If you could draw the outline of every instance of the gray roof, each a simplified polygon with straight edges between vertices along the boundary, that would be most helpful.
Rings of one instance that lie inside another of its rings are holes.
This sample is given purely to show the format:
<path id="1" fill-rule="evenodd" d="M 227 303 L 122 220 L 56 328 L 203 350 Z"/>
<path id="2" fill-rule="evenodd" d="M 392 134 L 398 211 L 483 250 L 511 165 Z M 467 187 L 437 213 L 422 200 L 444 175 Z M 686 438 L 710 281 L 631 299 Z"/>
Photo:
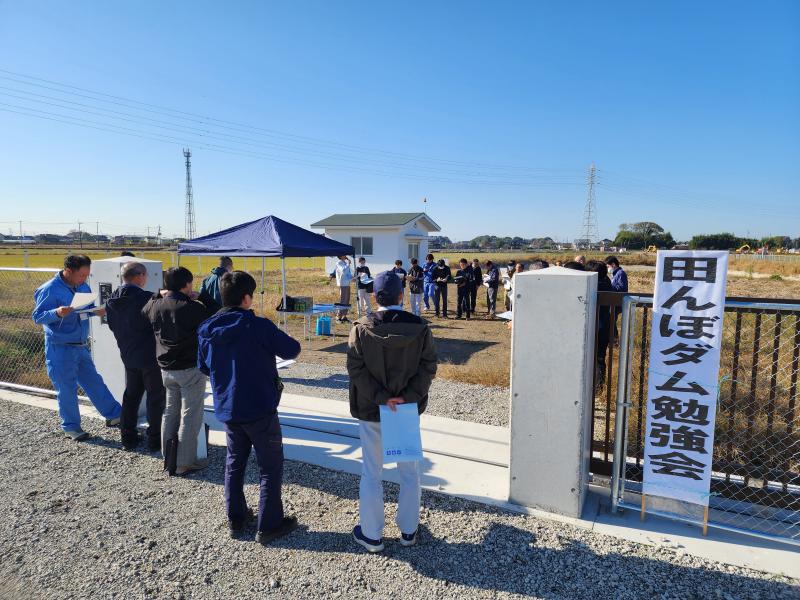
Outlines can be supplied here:
<path id="1" fill-rule="evenodd" d="M 335 214 L 310 225 L 313 227 L 347 227 L 351 226 L 366 227 L 402 226 L 418 218 L 423 217 L 429 222 L 434 230 L 439 231 L 439 226 L 423 212 L 416 213 L 382 213 L 360 214 Z"/>

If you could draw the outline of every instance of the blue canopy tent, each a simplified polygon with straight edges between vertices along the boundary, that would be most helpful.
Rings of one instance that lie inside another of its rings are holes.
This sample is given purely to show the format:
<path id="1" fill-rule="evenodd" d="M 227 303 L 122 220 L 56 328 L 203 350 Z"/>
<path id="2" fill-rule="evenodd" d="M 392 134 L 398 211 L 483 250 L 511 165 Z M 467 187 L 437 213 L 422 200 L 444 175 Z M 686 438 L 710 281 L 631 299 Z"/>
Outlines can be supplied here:
<path id="1" fill-rule="evenodd" d="M 214 233 L 183 242 L 178 244 L 178 261 L 181 255 L 203 255 L 239 257 L 262 257 L 262 279 L 261 283 L 262 311 L 264 310 L 264 274 L 266 257 L 280 257 L 282 266 L 282 294 L 286 305 L 286 280 L 285 257 L 351 256 L 355 253 L 353 247 L 299 227 L 274 216 L 270 215 L 250 222 L 245 223 Z"/>

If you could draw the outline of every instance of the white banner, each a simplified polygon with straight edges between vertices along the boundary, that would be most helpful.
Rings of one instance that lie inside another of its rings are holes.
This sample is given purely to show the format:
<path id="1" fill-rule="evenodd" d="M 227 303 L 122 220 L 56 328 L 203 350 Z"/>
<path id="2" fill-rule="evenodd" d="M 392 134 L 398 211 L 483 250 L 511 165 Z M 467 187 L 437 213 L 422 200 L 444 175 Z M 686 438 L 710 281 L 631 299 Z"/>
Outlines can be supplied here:
<path id="1" fill-rule="evenodd" d="M 658 251 L 652 320 L 644 456 L 643 490 L 645 494 L 670 498 L 708 506 L 714 434 L 728 258 L 728 251 Z"/>

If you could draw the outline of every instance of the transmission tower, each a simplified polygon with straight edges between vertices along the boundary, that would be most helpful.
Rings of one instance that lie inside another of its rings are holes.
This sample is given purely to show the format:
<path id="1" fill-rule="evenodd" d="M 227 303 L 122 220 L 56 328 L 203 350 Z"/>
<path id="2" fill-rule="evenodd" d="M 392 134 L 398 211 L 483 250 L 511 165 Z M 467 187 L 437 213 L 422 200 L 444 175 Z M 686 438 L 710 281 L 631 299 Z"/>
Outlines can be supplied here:
<path id="1" fill-rule="evenodd" d="M 185 216 L 185 235 L 186 239 L 193 239 L 195 236 L 195 215 L 194 211 L 193 198 L 191 174 L 191 152 L 189 148 L 184 148 L 183 153 L 185 158 L 186 174 Z"/>
<path id="2" fill-rule="evenodd" d="M 593 162 L 589 169 L 587 181 L 588 185 L 588 193 L 583 216 L 581 236 L 576 242 L 576 246 L 581 246 L 590 247 L 598 243 L 599 239 L 597 213 L 595 198 L 596 168 Z"/>

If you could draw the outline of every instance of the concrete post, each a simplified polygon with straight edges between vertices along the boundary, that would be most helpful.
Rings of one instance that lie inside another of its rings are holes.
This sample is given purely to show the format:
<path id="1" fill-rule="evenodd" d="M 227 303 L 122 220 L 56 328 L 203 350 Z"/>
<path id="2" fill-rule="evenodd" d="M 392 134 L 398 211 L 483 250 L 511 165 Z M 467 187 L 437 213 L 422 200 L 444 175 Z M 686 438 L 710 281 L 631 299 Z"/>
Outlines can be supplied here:
<path id="1" fill-rule="evenodd" d="M 515 276 L 514 283 L 512 350 L 511 366 L 510 475 L 509 500 L 515 503 L 573 517 L 580 517 L 587 491 L 591 445 L 590 434 L 597 292 L 597 274 L 552 267 L 547 269 L 525 272 Z"/>

